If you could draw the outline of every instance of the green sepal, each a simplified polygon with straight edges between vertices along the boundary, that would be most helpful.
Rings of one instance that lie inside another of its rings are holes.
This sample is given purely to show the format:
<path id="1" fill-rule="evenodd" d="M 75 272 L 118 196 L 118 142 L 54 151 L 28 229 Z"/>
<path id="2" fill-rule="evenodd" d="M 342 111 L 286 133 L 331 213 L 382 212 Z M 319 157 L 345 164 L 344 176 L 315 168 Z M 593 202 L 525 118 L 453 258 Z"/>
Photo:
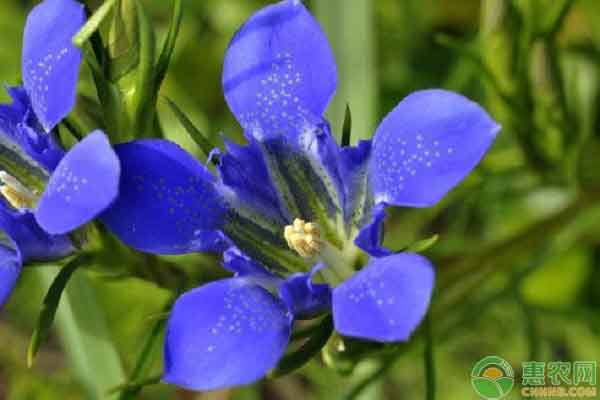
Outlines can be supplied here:
<path id="1" fill-rule="evenodd" d="M 36 355 L 40 347 L 47 339 L 55 317 L 56 311 L 60 301 L 61 296 L 68 282 L 75 270 L 91 261 L 91 256 L 86 253 L 75 258 L 62 268 L 52 283 L 44 299 L 41 311 L 39 315 L 37 323 L 29 343 L 27 354 L 27 363 L 28 367 L 32 366 Z"/>
<path id="2" fill-rule="evenodd" d="M 341 144 L 343 148 L 350 145 L 351 141 L 352 119 L 351 112 L 349 104 L 346 104 L 345 112 L 342 131 L 342 135 Z"/>

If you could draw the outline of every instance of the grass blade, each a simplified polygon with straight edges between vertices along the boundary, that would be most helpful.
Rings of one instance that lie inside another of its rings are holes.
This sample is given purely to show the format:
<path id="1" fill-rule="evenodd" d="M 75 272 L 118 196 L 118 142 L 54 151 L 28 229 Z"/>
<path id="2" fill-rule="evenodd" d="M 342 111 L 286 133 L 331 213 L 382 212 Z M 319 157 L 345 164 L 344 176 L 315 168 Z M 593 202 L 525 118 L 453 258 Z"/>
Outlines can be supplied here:
<path id="1" fill-rule="evenodd" d="M 338 70 L 338 88 L 328 113 L 329 118 L 332 123 L 333 132 L 341 136 L 342 128 L 341 123 L 344 117 L 345 109 L 348 103 L 353 111 L 354 136 L 353 141 L 370 138 L 374 130 L 376 117 L 376 102 L 377 94 L 375 48 L 374 13 L 375 2 L 368 0 L 354 0 L 350 3 L 346 0 L 316 0 L 314 10 L 318 19 L 322 24 L 335 53 Z"/>
<path id="2" fill-rule="evenodd" d="M 70 365 L 80 383 L 85 390 L 88 398 L 96 400 L 112 400 L 116 397 L 109 397 L 105 395 L 108 388 L 113 387 L 126 379 L 121 365 L 119 356 L 111 340 L 103 311 L 96 299 L 93 288 L 86 274 L 75 274 L 71 278 L 68 286 L 63 293 L 56 315 L 55 326 Z M 45 287 L 49 287 L 55 279 L 56 269 L 49 267 L 37 269 L 35 272 Z"/>

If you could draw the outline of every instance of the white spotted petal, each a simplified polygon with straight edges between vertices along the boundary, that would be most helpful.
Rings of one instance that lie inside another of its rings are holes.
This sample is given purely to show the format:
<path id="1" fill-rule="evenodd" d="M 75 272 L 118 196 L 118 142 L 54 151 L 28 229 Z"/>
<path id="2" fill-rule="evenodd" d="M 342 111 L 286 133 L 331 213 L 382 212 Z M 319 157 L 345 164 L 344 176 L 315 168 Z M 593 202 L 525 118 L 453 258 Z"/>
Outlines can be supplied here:
<path id="1" fill-rule="evenodd" d="M 372 155 L 369 165 L 369 181 L 374 194 L 375 202 L 399 206 L 426 207 L 434 205 L 450 190 L 456 185 L 477 165 L 493 142 L 500 127 L 479 105 L 458 94 L 443 90 L 433 89 L 415 92 L 405 98 L 385 118 L 376 131 L 373 141 Z"/>
<path id="2" fill-rule="evenodd" d="M 120 173 L 120 163 L 105 134 L 101 131 L 94 131 L 73 147 L 62 159 L 52 174 L 46 188 L 39 201 L 35 214 L 36 220 L 45 231 L 52 234 L 63 234 L 71 231 L 90 221 L 107 208 L 115 199 L 118 193 Z"/>
<path id="3" fill-rule="evenodd" d="M 233 278 L 213 282 L 188 292 L 180 297 L 175 304 L 168 322 L 165 344 L 165 372 L 163 381 L 194 390 L 212 390 L 220 388 L 251 383 L 261 378 L 274 366 L 283 354 L 288 344 L 291 326 L 291 317 L 287 308 L 282 301 L 261 287 L 243 278 Z"/>
<path id="4" fill-rule="evenodd" d="M 64 117 L 69 113 L 75 104 L 77 83 L 82 56 L 81 50 L 73 45 L 72 38 L 84 24 L 86 18 L 83 4 L 73 0 L 45 0 L 33 9 L 28 16 L 24 34 L 22 60 L 22 75 L 25 89 L 30 99 L 33 110 L 47 133 Z"/>
<path id="5" fill-rule="evenodd" d="M 389 342 L 406 341 L 423 318 L 428 308 L 434 285 L 434 273 L 433 266 L 425 257 L 412 253 L 401 253 L 390 256 L 372 259 L 366 267 L 334 289 L 333 294 L 333 313 L 335 329 L 343 335 L 381 342 Z"/>

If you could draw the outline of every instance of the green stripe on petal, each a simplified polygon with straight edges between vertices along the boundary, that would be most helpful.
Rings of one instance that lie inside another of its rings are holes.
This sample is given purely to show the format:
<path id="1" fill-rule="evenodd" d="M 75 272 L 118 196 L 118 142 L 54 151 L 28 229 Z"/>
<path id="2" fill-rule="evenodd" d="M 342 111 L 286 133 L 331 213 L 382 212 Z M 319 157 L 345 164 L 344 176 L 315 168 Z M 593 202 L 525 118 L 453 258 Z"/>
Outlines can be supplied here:
<path id="1" fill-rule="evenodd" d="M 9 173 L 30 190 L 34 192 L 41 193 L 44 189 L 49 176 L 45 168 L 32 158 L 21 148 L 4 135 L 0 135 L 0 169 Z"/>

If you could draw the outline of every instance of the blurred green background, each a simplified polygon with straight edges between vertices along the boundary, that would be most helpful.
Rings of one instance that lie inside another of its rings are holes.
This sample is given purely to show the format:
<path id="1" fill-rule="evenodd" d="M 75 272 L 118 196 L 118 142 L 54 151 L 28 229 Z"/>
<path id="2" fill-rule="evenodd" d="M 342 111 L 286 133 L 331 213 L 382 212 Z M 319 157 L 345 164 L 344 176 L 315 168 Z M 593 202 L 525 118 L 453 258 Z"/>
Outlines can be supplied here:
<path id="1" fill-rule="evenodd" d="M 202 394 L 188 392 L 161 384 L 145 387 L 137 399 L 426 399 L 426 376 L 434 373 L 437 399 L 475 399 L 469 376 L 474 363 L 486 355 L 500 355 L 515 367 L 517 386 L 507 398 L 518 399 L 522 361 L 553 361 L 600 360 L 600 109 L 598 101 L 600 54 L 600 3 L 596 0 L 314 0 L 305 2 L 323 24 L 338 59 L 340 88 L 328 113 L 336 134 L 340 134 L 345 105 L 349 102 L 353 117 L 353 140 L 370 137 L 379 120 L 404 96 L 417 89 L 440 87 L 455 90 L 483 104 L 504 128 L 479 169 L 434 209 L 396 209 L 386 227 L 386 244 L 396 249 L 438 233 L 439 242 L 425 253 L 434 260 L 439 275 L 429 318 L 430 331 L 420 330 L 409 344 L 369 354 L 340 373 L 325 367 L 319 357 L 295 374 L 276 380 L 263 381 L 251 387 Z M 0 315 L 0 399 L 95 399 L 127 379 L 171 294 L 146 280 L 81 271 L 62 303 L 56 331 L 30 370 L 26 367 L 26 348 L 44 293 L 56 270 L 27 268 L 15 294 Z M 254 0 L 186 1 L 182 29 L 162 93 L 178 104 L 202 130 L 218 141 L 221 133 L 242 141 L 240 129 L 224 103 L 220 77 L 224 49 L 234 32 L 249 15 L 269 2 Z M 0 82 L 18 83 L 21 37 L 25 16 L 34 1 L 3 0 L 0 11 Z M 183 269 L 190 287 L 221 273 L 216 258 L 205 256 L 169 257 Z M 158 110 L 167 136 L 202 156 L 161 99 Z M 144 0 L 161 40 L 169 26 L 170 1 Z M 142 376 L 152 376 L 161 371 L 160 339 L 151 351 Z M 84 66 L 81 92 L 94 96 L 88 71 Z M 96 315 L 94 324 L 68 317 L 70 312 Z M 426 347 L 433 359 L 423 356 Z"/>

